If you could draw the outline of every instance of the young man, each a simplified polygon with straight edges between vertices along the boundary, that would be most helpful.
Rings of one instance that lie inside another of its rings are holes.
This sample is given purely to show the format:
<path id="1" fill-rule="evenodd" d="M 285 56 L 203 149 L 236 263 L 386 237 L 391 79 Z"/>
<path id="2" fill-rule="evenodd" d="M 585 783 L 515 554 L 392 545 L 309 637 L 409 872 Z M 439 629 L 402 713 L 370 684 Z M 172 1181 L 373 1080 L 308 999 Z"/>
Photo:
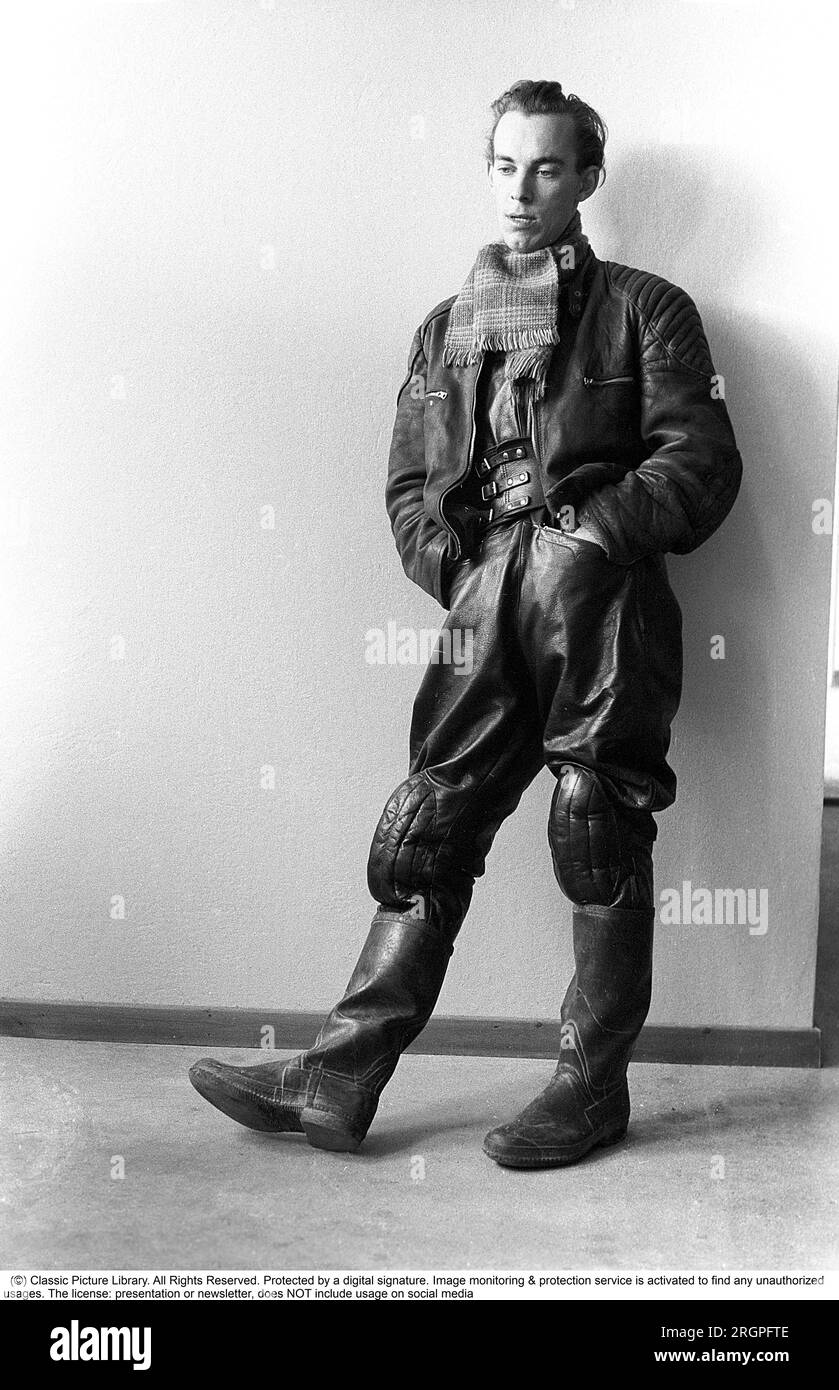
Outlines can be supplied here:
<path id="1" fill-rule="evenodd" d="M 595 111 L 553 82 L 521 81 L 497 99 L 486 159 L 502 240 L 483 247 L 461 292 L 432 309 L 414 335 L 393 431 L 385 502 L 407 576 L 450 610 L 446 627 L 473 631 L 472 670 L 429 664 L 413 709 L 409 775 L 389 798 L 372 841 L 367 882 L 379 908 L 343 998 L 327 1018 L 313 1046 L 291 1061 L 239 1068 L 205 1059 L 189 1073 L 200 1094 L 233 1119 L 258 1130 L 303 1131 L 316 1147 L 346 1151 L 359 1147 L 402 1050 L 419 1034 L 434 1008 L 452 950 L 495 833 L 543 764 L 557 778 L 547 827 L 556 879 L 573 905 L 574 974 L 561 1006 L 560 1059 L 548 1087 L 514 1119 L 486 1136 L 484 1151 L 502 1165 L 530 1168 L 565 1165 L 624 1136 L 630 1113 L 626 1068 L 650 1004 L 654 909 L 652 859 L 656 813 L 673 804 L 677 780 L 666 759 L 682 681 L 681 611 L 669 583 L 664 554 L 691 552 L 717 529 L 738 495 L 742 466 L 696 307 L 681 289 L 654 275 L 596 259 L 582 231 L 577 206 L 595 191 L 602 175 L 605 127 Z"/>

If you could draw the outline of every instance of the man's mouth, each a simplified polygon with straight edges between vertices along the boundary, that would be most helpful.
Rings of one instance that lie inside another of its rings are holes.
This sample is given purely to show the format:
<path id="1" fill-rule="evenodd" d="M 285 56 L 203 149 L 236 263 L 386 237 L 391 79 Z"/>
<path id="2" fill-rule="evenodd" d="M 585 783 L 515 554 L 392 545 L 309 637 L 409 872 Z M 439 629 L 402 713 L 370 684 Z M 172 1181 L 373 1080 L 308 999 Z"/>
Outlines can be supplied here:
<path id="1" fill-rule="evenodd" d="M 527 215 L 507 214 L 508 220 L 512 221 L 516 223 L 527 224 L 534 222 L 536 220 L 533 216 Z"/>

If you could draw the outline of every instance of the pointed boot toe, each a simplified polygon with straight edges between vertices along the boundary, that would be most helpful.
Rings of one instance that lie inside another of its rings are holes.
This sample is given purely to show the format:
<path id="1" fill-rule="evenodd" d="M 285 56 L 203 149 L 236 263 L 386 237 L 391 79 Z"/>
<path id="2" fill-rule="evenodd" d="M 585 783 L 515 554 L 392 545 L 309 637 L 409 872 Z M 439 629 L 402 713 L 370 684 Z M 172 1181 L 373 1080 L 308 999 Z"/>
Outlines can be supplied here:
<path id="1" fill-rule="evenodd" d="M 217 1109 L 241 1125 L 262 1132 L 288 1132 L 303 1133 L 302 1114 L 305 1102 L 285 1096 L 282 1081 L 283 1064 L 267 1064 L 251 1068 L 228 1065 L 210 1058 L 202 1058 L 189 1069 L 190 1082 L 200 1095 Z"/>
<path id="2" fill-rule="evenodd" d="M 199 1094 L 217 1109 L 241 1125 L 260 1132 L 305 1134 L 310 1146 L 336 1152 L 354 1152 L 360 1147 L 375 1111 L 376 1103 L 368 1094 L 338 1078 L 323 1076 L 300 1065 L 298 1059 L 249 1067 L 240 1067 L 203 1057 L 190 1068 L 189 1079 Z"/>

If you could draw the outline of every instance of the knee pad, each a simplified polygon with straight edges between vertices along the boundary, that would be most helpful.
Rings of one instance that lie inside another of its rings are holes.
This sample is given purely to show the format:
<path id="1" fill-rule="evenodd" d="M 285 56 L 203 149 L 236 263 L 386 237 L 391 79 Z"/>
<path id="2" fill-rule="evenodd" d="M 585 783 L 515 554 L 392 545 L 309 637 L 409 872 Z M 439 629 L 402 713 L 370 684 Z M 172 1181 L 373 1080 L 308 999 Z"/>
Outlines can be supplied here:
<path id="1" fill-rule="evenodd" d="M 387 802 L 373 837 L 367 865 L 368 886 L 374 899 L 384 906 L 408 910 L 412 903 L 417 911 L 417 897 L 430 893 L 438 848 L 436 795 L 433 784 L 421 773 L 407 779 L 396 789 Z"/>
<path id="2" fill-rule="evenodd" d="M 551 803 L 548 833 L 555 875 L 562 890 L 571 901 L 580 905 L 590 904 L 629 908 L 646 907 L 652 903 L 652 879 L 651 838 L 640 835 L 607 795 L 598 777 L 582 765 L 568 764 L 558 782 Z"/>
<path id="3" fill-rule="evenodd" d="M 476 864 L 474 838 L 466 831 L 457 835 L 452 834 L 452 812 L 443 812 L 435 786 L 422 772 L 409 777 L 396 789 L 387 802 L 373 837 L 367 865 L 367 883 L 374 900 L 383 908 L 403 912 L 443 929 L 452 940 L 459 929 L 470 903 L 476 874 L 481 867 Z"/>

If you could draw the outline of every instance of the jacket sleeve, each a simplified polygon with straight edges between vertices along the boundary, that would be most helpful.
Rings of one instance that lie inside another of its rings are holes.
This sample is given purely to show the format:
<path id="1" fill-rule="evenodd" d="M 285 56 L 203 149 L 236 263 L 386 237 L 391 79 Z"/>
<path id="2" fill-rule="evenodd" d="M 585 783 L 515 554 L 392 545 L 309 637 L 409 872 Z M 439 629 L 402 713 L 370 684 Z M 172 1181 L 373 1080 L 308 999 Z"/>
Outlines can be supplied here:
<path id="1" fill-rule="evenodd" d="M 578 522 L 590 524 L 613 561 L 627 565 L 653 552 L 689 553 L 703 543 L 719 526 L 732 507 L 741 483 L 742 463 L 697 308 L 685 291 L 658 279 L 641 312 L 639 339 L 641 409 L 641 434 L 651 454 L 616 483 L 598 488 L 586 497 L 577 514 Z"/>
<path id="2" fill-rule="evenodd" d="M 418 327 L 411 343 L 407 376 L 398 392 L 396 415 L 389 455 L 388 472 L 385 494 L 386 506 L 397 548 L 405 573 L 411 580 L 445 607 L 448 573 L 449 536 L 447 532 L 427 514 L 424 505 L 424 489 L 426 477 L 424 418 L 427 363 L 423 349 L 422 330 Z"/>

